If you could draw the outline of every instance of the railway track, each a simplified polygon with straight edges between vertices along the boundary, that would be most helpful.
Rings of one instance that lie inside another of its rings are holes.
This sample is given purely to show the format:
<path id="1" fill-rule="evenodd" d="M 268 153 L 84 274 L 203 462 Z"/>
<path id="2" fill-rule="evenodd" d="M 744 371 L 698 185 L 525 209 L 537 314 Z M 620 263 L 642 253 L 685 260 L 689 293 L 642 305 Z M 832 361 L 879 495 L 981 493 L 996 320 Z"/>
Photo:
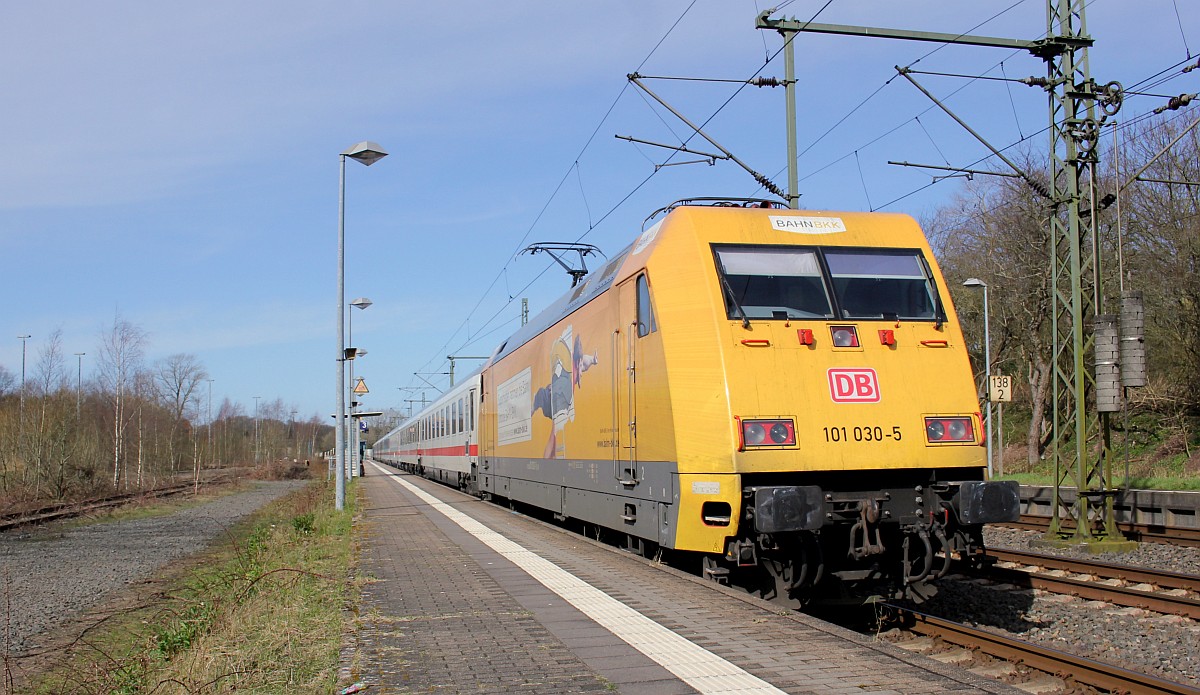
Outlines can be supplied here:
<path id="1" fill-rule="evenodd" d="M 1171 526 L 1143 523 L 1118 522 L 1118 527 L 1128 539 L 1143 542 L 1149 542 L 1200 548 L 1200 528 Z M 1032 514 L 1022 514 L 1019 521 L 997 525 L 1024 530 L 1047 532 L 1051 517 Z M 1065 523 L 1061 526 L 1065 529 L 1074 529 L 1073 524 Z"/>
<path id="2" fill-rule="evenodd" d="M 1069 683 L 1083 685 L 1103 691 L 1123 693 L 1176 694 L 1200 694 L 1200 688 L 1155 677 L 1118 666 L 1079 656 L 922 613 L 905 607 L 885 603 L 899 617 L 907 631 L 992 657 L 1048 673 Z"/>
<path id="3" fill-rule="evenodd" d="M 141 499 L 166 497 L 186 493 L 196 488 L 193 481 L 158 488 L 116 495 L 77 502 L 49 505 L 35 509 L 0 515 L 0 532 L 33 524 L 43 523 L 76 517 L 91 512 L 118 507 Z M 227 477 L 219 477 L 203 482 L 206 486 L 232 479 Z"/>
<path id="4" fill-rule="evenodd" d="M 1076 558 L 1070 558 L 1023 551 L 992 548 L 987 552 L 1000 563 L 987 569 L 987 577 L 992 580 L 1094 600 L 1166 614 L 1200 620 L 1200 577 L 1140 567 Z"/>

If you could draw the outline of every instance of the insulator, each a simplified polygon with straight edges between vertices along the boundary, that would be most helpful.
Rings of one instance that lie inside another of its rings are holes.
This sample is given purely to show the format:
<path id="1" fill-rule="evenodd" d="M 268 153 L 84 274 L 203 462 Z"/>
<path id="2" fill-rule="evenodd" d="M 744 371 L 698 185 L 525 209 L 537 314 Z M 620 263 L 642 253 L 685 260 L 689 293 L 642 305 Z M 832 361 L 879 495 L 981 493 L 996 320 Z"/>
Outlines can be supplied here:
<path id="1" fill-rule="evenodd" d="M 1046 87 L 1050 84 L 1047 78 L 1043 77 L 1029 76 L 1018 81 L 1029 86 Z"/>
<path id="2" fill-rule="evenodd" d="M 1121 383 L 1127 387 L 1144 387 L 1147 383 L 1147 370 L 1144 333 L 1145 318 L 1144 313 L 1143 295 L 1142 291 L 1129 290 L 1122 292 L 1120 322 L 1121 342 L 1120 349 Z"/>
<path id="3" fill-rule="evenodd" d="M 1120 373 L 1118 316 L 1113 314 L 1095 316 L 1094 339 L 1096 398 L 1096 404 L 1098 412 L 1115 412 L 1121 410 L 1121 386 Z"/>
<path id="4" fill-rule="evenodd" d="M 1188 105 L 1190 101 L 1198 96 L 1197 94 L 1182 94 L 1178 96 L 1170 98 L 1167 104 L 1159 107 L 1152 111 L 1156 114 L 1160 114 L 1168 110 L 1177 110 Z"/>
<path id="5" fill-rule="evenodd" d="M 749 82 L 750 85 L 760 87 L 777 87 L 782 85 L 783 81 L 775 77 L 758 77 Z"/>

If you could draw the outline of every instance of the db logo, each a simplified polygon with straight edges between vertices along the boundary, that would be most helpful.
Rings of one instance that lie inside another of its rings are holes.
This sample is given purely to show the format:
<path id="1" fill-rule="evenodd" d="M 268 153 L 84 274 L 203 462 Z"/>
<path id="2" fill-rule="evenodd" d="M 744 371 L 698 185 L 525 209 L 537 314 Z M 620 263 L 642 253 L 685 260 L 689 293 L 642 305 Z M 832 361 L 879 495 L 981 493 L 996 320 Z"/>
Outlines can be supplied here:
<path id="1" fill-rule="evenodd" d="M 880 393 L 877 375 L 874 369 L 865 368 L 859 369 L 835 369 L 828 369 L 828 379 L 832 401 L 839 402 L 871 403 L 880 401 Z"/>

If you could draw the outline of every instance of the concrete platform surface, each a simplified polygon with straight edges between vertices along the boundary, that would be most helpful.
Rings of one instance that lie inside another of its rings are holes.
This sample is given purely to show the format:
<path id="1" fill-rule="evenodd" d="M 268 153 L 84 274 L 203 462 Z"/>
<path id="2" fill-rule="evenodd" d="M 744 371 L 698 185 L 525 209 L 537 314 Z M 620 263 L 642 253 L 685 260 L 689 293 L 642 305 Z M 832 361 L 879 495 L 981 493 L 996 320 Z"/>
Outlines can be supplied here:
<path id="1" fill-rule="evenodd" d="M 606 693 L 670 695 L 677 693 L 1011 693 L 1019 691 L 654 563 L 414 476 L 370 463 L 358 483 L 364 507 L 355 532 L 362 589 L 356 633 L 345 660 L 342 679 L 372 695 L 396 693 Z"/>

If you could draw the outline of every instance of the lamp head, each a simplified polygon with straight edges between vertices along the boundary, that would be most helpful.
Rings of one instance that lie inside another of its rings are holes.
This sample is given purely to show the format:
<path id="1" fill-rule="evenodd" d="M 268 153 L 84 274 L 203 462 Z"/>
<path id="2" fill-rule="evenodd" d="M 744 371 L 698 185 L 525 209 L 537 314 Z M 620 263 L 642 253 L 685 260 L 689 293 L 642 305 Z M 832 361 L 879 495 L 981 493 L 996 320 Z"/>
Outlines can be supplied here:
<path id="1" fill-rule="evenodd" d="M 373 304 L 373 302 L 367 298 L 361 297 L 351 302 L 350 305 L 357 308 L 361 310 L 365 309 Z"/>
<path id="2" fill-rule="evenodd" d="M 368 167 L 388 154 L 381 146 L 376 143 L 369 141 L 362 141 L 352 146 L 341 153 L 342 156 L 349 157 L 358 161 Z"/>
<path id="3" fill-rule="evenodd" d="M 977 288 L 986 288 L 987 284 L 983 281 L 977 278 L 969 278 L 961 284 L 966 287 Z"/>

